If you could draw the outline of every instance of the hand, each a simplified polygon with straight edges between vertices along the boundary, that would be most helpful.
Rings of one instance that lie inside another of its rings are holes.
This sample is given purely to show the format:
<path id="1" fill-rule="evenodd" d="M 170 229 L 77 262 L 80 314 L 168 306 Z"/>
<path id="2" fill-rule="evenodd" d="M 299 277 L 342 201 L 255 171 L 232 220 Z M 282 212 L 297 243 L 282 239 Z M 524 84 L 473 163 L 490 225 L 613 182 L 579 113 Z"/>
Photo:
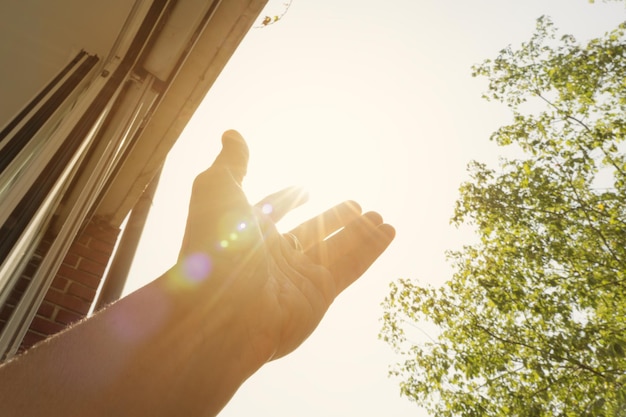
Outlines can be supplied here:
<path id="1" fill-rule="evenodd" d="M 362 214 L 358 203 L 348 201 L 338 205 L 281 236 L 274 224 L 291 209 L 305 202 L 306 197 L 299 189 L 289 188 L 268 197 L 254 207 L 249 204 L 241 187 L 247 169 L 248 149 L 242 137 L 236 131 L 228 131 L 222 137 L 223 149 L 211 167 L 199 175 L 194 182 L 187 224 L 179 259 L 179 268 L 185 280 L 201 285 L 203 302 L 219 304 L 246 337 L 252 351 L 263 362 L 283 356 L 301 344 L 315 328 L 337 295 L 363 274 L 393 240 L 396 231 L 390 225 L 384 224 L 381 216 L 373 212 Z"/>

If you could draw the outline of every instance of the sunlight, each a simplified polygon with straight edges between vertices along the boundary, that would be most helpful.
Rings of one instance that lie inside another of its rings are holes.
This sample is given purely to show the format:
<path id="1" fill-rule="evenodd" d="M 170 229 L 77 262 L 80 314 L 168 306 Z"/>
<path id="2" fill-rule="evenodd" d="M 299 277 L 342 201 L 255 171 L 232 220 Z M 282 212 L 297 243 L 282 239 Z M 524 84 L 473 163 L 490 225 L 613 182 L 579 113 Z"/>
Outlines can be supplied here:
<path id="1" fill-rule="evenodd" d="M 342 143 L 331 143 L 320 141 L 307 143 L 302 142 L 299 150 L 290 149 L 293 145 L 285 144 L 285 154 L 291 155 L 290 160 L 280 159 L 271 154 L 257 154 L 257 158 L 265 163 L 271 161 L 274 169 L 258 173 L 253 171 L 244 186 L 247 192 L 257 198 L 263 196 L 256 194 L 271 192 L 270 186 L 279 187 L 295 185 L 304 188 L 309 195 L 309 201 L 300 208 L 294 210 L 293 214 L 286 215 L 282 224 L 292 226 L 303 220 L 302 216 L 311 217 L 328 208 L 348 199 L 360 201 L 366 200 L 375 201 L 381 192 L 380 166 L 373 163 L 376 157 L 375 149 L 361 146 L 357 153 L 357 139 L 349 138 Z M 262 213 L 269 214 L 275 209 L 266 203 L 262 208 Z M 328 150 L 332 148 L 332 155 Z"/>
<path id="2" fill-rule="evenodd" d="M 286 217 L 281 227 L 289 227 L 343 201 L 351 199 L 363 204 L 365 210 L 381 210 L 393 200 L 392 193 L 399 186 L 406 186 L 407 176 L 400 174 L 407 169 L 409 150 L 404 148 L 406 142 L 393 129 L 393 119 L 385 113 L 364 105 L 360 99 L 346 91 L 335 91 L 335 99 L 331 104 L 326 97 L 331 93 L 316 85 L 298 93 L 311 97 L 307 107 L 290 110 L 264 120 L 264 125 L 256 128 L 257 134 L 248 138 L 250 150 L 250 164 L 244 187 L 251 201 L 255 202 L 283 187 L 292 186 L 302 187 L 309 195 L 309 202 Z M 388 118 L 389 130 L 385 131 L 355 121 L 362 118 L 377 119 L 383 123 Z M 310 123 L 310 114 L 323 114 L 325 123 L 317 125 Z M 276 126 L 271 132 L 265 129 L 270 126 Z M 271 211 L 272 207 L 263 207 L 264 211 Z M 247 131 L 241 131 L 245 138 Z"/>
<path id="3" fill-rule="evenodd" d="M 493 131 L 510 120 L 507 110 L 480 99 L 486 85 L 471 77 L 470 66 L 495 55 L 505 45 L 527 39 L 538 15 L 552 14 L 562 27 L 589 31 L 607 24 L 607 18 L 621 20 L 620 14 L 612 12 L 600 17 L 601 8 L 580 2 L 534 0 L 529 2 L 486 2 L 483 8 L 466 2 L 403 1 L 382 7 L 380 2 L 295 2 L 286 15 L 271 27 L 251 31 L 219 77 L 169 157 L 155 205 L 154 221 L 144 234 L 141 265 L 134 274 L 138 279 L 154 277 L 174 264 L 181 239 L 193 177 L 208 167 L 219 151 L 222 131 L 235 128 L 245 137 L 250 149 L 250 165 L 242 186 L 251 204 L 260 203 L 260 212 L 271 217 L 277 208 L 262 199 L 287 186 L 301 186 L 309 193 L 309 201 L 286 216 L 278 225 L 282 232 L 340 202 L 353 199 L 366 211 L 376 210 L 399 231 L 395 241 L 364 278 L 342 295 L 344 302 L 334 304 L 319 329 L 297 352 L 254 376 L 255 382 L 243 386 L 223 416 L 256 415 L 407 415 L 421 415 L 414 405 L 398 401 L 397 383 L 385 379 L 385 369 L 392 361 L 383 345 L 374 343 L 379 329 L 380 305 L 390 281 L 400 277 L 420 278 L 421 282 L 437 285 L 451 274 L 443 251 L 456 248 L 472 234 L 451 228 L 449 223 L 461 180 L 466 178 L 466 164 L 472 159 L 495 163 L 501 150 L 487 140 Z M 320 394 L 306 406 L 292 400 L 312 390 Z M 192 261 L 192 269 L 201 276 L 206 267 L 201 259 Z M 219 240 L 225 247 L 234 243 L 231 229 Z M 278 8 L 267 15 L 281 14 L 283 0 L 271 1 Z M 427 338 L 420 330 L 411 335 L 417 340 Z"/>

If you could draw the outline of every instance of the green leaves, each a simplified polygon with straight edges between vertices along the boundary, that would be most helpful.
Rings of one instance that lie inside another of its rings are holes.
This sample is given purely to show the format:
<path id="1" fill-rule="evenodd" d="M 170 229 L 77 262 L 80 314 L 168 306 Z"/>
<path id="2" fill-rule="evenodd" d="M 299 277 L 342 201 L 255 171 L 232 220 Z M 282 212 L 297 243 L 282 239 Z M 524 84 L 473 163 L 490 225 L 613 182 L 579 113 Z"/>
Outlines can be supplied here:
<path id="1" fill-rule="evenodd" d="M 513 122 L 497 130 L 491 137 L 501 146 L 516 145 L 524 152 L 525 158 L 503 160 L 497 170 L 475 161 L 469 164 L 470 180 L 462 185 L 451 223 L 473 225 L 479 235 L 478 243 L 447 254 L 456 272 L 442 288 L 422 287 L 407 278 L 396 282 L 384 303 L 385 313 L 381 335 L 404 359 L 391 373 L 402 378 L 401 392 L 439 416 L 617 416 L 626 414 L 626 161 L 624 141 L 626 130 L 626 40 L 623 26 L 582 46 L 571 36 L 558 37 L 549 19 L 542 17 L 532 38 L 518 49 L 504 48 L 498 57 L 473 68 L 473 75 L 489 77 L 488 99 L 503 102 L 513 110 Z M 418 345 L 409 342 L 407 325 L 431 322 L 439 328 L 439 337 Z"/>

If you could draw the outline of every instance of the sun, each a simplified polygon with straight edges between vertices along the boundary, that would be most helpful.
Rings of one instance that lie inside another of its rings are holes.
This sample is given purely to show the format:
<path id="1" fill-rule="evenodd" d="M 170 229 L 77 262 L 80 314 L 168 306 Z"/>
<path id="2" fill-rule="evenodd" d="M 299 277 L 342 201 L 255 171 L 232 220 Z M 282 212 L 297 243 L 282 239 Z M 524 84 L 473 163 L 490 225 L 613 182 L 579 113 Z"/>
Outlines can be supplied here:
<path id="1" fill-rule="evenodd" d="M 363 205 L 376 205 L 376 200 L 384 195 L 385 170 L 380 141 L 370 140 L 359 135 L 349 135 L 344 132 L 334 132 L 334 135 L 327 135 L 323 137 L 300 137 L 297 142 L 288 137 L 274 136 L 270 142 L 250 142 L 251 161 L 247 177 L 243 185 L 252 203 L 281 188 L 292 186 L 302 187 L 308 193 L 309 201 L 289 215 L 280 223 L 281 228 L 288 228 L 341 202 L 352 199 Z M 280 154 L 274 151 L 281 148 Z"/>

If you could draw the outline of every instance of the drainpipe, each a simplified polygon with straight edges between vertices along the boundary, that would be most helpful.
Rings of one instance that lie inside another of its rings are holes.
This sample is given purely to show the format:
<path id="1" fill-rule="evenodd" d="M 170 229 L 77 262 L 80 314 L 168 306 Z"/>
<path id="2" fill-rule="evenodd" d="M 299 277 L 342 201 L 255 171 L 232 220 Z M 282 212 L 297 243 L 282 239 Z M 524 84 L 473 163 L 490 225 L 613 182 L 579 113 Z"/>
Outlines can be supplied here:
<path id="1" fill-rule="evenodd" d="M 109 269 L 106 275 L 97 301 L 95 305 L 94 311 L 98 311 L 105 306 L 119 299 L 123 291 L 146 221 L 152 205 L 154 196 L 162 170 L 161 167 L 157 172 L 140 197 L 130 213 L 127 223 L 124 229 Z"/>

